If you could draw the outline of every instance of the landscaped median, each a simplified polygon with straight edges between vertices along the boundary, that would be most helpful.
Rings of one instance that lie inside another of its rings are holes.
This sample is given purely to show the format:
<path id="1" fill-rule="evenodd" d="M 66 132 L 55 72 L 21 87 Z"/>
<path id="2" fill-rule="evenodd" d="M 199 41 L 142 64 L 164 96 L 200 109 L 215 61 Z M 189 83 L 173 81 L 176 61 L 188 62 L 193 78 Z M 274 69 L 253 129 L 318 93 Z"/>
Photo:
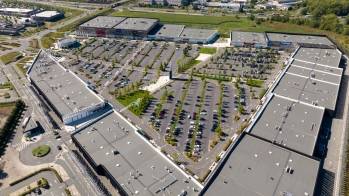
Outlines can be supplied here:
<path id="1" fill-rule="evenodd" d="M 31 183 L 27 186 L 20 189 L 10 194 L 10 196 L 25 196 L 30 194 L 36 190 L 40 188 L 49 188 L 49 184 L 47 180 L 48 179 L 42 178 L 38 179 L 40 180 Z"/>
<path id="2" fill-rule="evenodd" d="M 8 64 L 16 61 L 23 57 L 23 54 L 21 52 L 15 51 L 14 52 L 10 52 L 1 56 L 0 55 L 0 59 L 4 64 Z"/>
<path id="3" fill-rule="evenodd" d="M 29 57 L 25 57 L 20 60 L 16 63 L 16 66 L 20 71 L 24 76 L 26 74 L 27 70 L 25 66 L 29 61 L 33 59 L 33 57 L 31 57 L 27 56 Z"/>
<path id="4" fill-rule="evenodd" d="M 11 193 L 10 196 L 22 196 L 27 195 L 34 191 L 35 189 L 40 188 L 49 188 L 49 183 L 47 179 L 45 178 L 41 178 L 37 181 L 35 181 L 26 186 L 19 189 L 14 192 Z M 48 168 L 43 168 L 18 179 L 8 184 L 12 187 L 32 177 L 41 173 L 42 172 L 53 172 L 60 183 L 64 182 L 63 181 L 62 177 L 60 176 L 56 170 L 50 167 L 46 167 Z"/>
<path id="5" fill-rule="evenodd" d="M 217 51 L 217 49 L 213 47 L 201 47 L 200 49 L 200 53 L 207 54 L 211 54 L 212 55 L 216 53 Z"/>
<path id="6" fill-rule="evenodd" d="M 256 79 L 248 78 L 246 81 L 246 83 L 248 86 L 260 88 L 263 87 L 264 83 L 264 80 Z"/>

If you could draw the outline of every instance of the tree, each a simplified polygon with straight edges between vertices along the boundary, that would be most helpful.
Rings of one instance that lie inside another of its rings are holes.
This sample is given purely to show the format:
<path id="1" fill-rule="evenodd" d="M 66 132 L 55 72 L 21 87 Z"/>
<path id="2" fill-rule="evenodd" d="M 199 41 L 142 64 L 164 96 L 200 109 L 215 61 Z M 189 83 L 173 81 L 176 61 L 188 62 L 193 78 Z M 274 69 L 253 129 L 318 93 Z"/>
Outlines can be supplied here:
<path id="1" fill-rule="evenodd" d="M 304 16 L 305 15 L 307 15 L 308 11 L 309 10 L 305 7 L 300 9 L 300 14 Z"/>
<path id="2" fill-rule="evenodd" d="M 255 20 L 255 17 L 252 13 L 249 17 L 250 20 L 253 21 Z"/>
<path id="3" fill-rule="evenodd" d="M 349 27 L 346 27 L 343 32 L 344 35 L 349 35 Z"/>
<path id="4" fill-rule="evenodd" d="M 240 114 L 243 114 L 245 110 L 244 111 L 244 107 L 240 104 L 238 106 L 238 110 Z"/>
<path id="5" fill-rule="evenodd" d="M 305 3 L 305 5 L 310 13 L 314 16 L 316 17 L 320 17 L 324 15 L 333 13 L 334 14 L 338 16 L 343 16 L 348 15 L 349 11 L 349 1 L 347 0 L 307 0 Z"/>
<path id="6" fill-rule="evenodd" d="M 343 26 L 340 22 L 336 15 L 334 14 L 329 14 L 321 17 L 320 25 L 320 29 L 325 30 L 337 32 L 339 33 L 343 31 Z"/>
<path id="7" fill-rule="evenodd" d="M 345 19 L 345 24 L 348 25 L 349 25 L 349 14 Z"/>

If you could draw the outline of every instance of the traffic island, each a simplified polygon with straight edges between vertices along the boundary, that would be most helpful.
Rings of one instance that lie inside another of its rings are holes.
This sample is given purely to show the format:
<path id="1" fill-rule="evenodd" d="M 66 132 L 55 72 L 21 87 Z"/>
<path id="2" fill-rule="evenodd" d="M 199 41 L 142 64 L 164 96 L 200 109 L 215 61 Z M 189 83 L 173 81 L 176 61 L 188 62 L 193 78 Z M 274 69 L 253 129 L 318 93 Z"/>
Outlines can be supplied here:
<path id="1" fill-rule="evenodd" d="M 47 155 L 50 151 L 50 149 L 51 151 L 50 146 L 46 145 L 42 145 L 40 146 L 39 146 L 33 149 L 32 151 L 32 155 L 36 157 L 43 157 Z"/>

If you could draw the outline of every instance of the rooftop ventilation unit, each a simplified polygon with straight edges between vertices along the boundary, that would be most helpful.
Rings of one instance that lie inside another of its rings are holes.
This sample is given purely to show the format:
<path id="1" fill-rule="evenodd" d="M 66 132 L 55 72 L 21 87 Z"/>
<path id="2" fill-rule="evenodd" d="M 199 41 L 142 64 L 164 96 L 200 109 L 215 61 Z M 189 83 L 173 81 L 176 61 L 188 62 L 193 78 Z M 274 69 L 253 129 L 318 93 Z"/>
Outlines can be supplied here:
<path id="1" fill-rule="evenodd" d="M 311 78 L 315 78 L 315 73 L 313 72 L 311 72 L 310 76 Z"/>
<path id="2" fill-rule="evenodd" d="M 312 123 L 311 130 L 312 131 L 313 131 L 315 127 L 315 123 Z"/>

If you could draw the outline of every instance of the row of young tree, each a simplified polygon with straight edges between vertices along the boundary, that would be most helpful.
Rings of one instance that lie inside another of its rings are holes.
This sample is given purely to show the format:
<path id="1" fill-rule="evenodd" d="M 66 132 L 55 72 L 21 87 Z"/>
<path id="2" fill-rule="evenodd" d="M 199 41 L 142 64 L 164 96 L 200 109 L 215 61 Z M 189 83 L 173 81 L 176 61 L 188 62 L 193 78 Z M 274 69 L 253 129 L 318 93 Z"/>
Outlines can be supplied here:
<path id="1" fill-rule="evenodd" d="M 22 112 L 25 108 L 25 103 L 22 101 L 20 100 L 15 103 L 15 107 L 12 111 L 10 115 L 6 121 L 4 125 L 0 130 L 0 156 L 1 156 L 5 149 L 8 142 L 12 136 L 12 134 L 15 128 L 16 128 L 17 122 L 20 117 Z"/>

